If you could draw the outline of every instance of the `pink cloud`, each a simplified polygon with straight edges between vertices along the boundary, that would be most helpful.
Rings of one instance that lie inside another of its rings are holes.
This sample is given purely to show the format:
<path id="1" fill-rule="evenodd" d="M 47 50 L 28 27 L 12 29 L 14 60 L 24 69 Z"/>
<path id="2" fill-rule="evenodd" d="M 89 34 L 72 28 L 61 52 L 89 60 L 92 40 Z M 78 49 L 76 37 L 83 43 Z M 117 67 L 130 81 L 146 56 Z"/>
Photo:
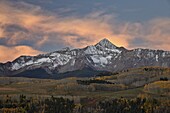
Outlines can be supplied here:
<path id="1" fill-rule="evenodd" d="M 0 46 L 0 62 L 4 62 L 11 61 L 18 57 L 22 55 L 28 55 L 33 56 L 38 54 L 43 53 L 43 52 L 36 50 L 28 46 L 16 46 L 12 47 Z"/>
<path id="2" fill-rule="evenodd" d="M 148 43 L 147 48 L 157 49 L 161 49 L 170 50 L 170 45 L 169 47 L 170 39 L 170 19 L 166 18 L 154 19 L 144 23 L 130 22 L 126 22 L 118 23 L 115 16 L 110 14 L 105 14 L 101 11 L 97 12 L 93 12 L 82 17 L 75 17 L 77 16 L 69 17 L 61 17 L 48 11 L 44 11 L 41 7 L 34 5 L 22 2 L 18 2 L 14 5 L 4 0 L 0 1 L 0 38 L 8 37 L 8 40 L 5 46 L 1 46 L 1 53 L 2 53 L 11 47 L 6 47 L 9 46 L 14 46 L 11 52 L 17 52 L 16 56 L 13 57 L 9 55 L 5 56 L 1 56 L 1 61 L 4 61 L 16 58 L 15 57 L 23 54 L 27 54 L 22 51 L 18 52 L 16 47 L 21 47 L 14 45 L 19 45 L 23 41 L 31 41 L 35 43 L 32 48 L 28 46 L 27 50 L 35 51 L 35 54 L 42 52 L 32 49 L 37 46 L 40 48 L 47 43 L 57 43 L 59 42 L 65 45 L 75 47 L 84 47 L 88 45 L 91 45 L 96 43 L 103 38 L 107 38 L 111 41 L 118 46 L 123 46 L 130 49 L 135 48 L 140 46 L 133 46 L 130 40 L 134 40 L 136 38 L 141 38 Z M 15 25 L 20 26 L 29 32 L 22 31 L 18 31 L 10 32 L 4 29 L 8 25 Z M 143 45 L 139 47 L 146 47 L 146 45 Z M 52 38 L 51 34 L 55 34 Z M 27 53 L 31 55 L 28 51 Z M 26 48 L 27 46 L 23 47 Z"/>

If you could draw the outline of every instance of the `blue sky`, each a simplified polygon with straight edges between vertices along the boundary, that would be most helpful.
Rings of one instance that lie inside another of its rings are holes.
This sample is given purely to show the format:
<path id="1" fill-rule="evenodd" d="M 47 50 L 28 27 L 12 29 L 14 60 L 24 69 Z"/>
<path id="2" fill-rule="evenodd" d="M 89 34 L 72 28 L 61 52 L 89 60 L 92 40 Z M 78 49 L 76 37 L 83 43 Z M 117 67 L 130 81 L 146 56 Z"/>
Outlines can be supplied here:
<path id="1" fill-rule="evenodd" d="M 170 50 L 170 45 L 169 47 L 170 39 L 170 0 L 1 0 L 0 3 L 0 51 L 1 55 L 0 57 L 0 61 L 5 61 L 13 59 L 20 55 L 35 55 L 40 53 L 44 53 L 57 50 L 62 48 L 68 46 L 72 48 L 80 48 L 97 43 L 99 41 L 103 38 L 107 38 L 117 46 L 123 46 L 129 49 L 138 48 L 162 49 L 166 50 Z M 10 50 L 9 54 L 1 56 L 5 50 Z M 13 57 L 10 56 L 10 53 L 16 54 Z M 25 50 L 24 52 L 19 48 L 23 48 Z"/>

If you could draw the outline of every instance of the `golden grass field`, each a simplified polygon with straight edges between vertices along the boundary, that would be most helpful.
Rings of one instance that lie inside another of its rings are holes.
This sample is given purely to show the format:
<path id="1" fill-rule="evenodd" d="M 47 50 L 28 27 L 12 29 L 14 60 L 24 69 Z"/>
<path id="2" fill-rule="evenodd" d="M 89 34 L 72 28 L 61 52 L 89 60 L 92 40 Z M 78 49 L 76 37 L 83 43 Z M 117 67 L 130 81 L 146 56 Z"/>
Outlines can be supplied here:
<path id="1" fill-rule="evenodd" d="M 166 68 L 152 67 L 152 71 L 144 71 L 145 66 L 144 68 L 130 69 L 129 70 L 125 72 L 123 71 L 118 74 L 110 76 L 99 77 L 91 78 L 80 78 L 74 77 L 57 80 L 49 79 L 36 79 L 32 78 L 12 77 L 0 77 L 0 96 L 9 95 L 16 95 L 20 94 L 29 95 L 35 95 L 45 97 L 52 96 L 50 95 L 59 96 L 85 97 L 114 98 L 119 98 L 121 97 L 132 98 L 143 95 L 158 97 L 163 97 L 170 98 L 170 85 L 170 81 L 160 81 L 160 77 L 166 77 L 170 80 L 170 69 Z M 88 85 L 82 85 L 77 83 L 77 80 L 88 80 L 90 79 L 105 80 L 116 84 L 99 84 L 95 83 Z M 160 72 L 156 70 L 159 69 L 164 70 Z"/>

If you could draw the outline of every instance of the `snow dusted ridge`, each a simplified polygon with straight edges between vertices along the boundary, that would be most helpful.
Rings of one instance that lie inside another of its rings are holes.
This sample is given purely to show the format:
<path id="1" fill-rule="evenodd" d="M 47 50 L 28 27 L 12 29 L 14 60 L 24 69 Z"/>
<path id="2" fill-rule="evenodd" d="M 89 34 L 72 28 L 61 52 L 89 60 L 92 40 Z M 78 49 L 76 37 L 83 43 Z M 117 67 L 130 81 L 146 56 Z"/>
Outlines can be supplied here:
<path id="1" fill-rule="evenodd" d="M 111 42 L 106 39 L 104 39 L 98 43 L 94 46 L 87 46 L 86 48 L 80 49 L 77 54 L 75 50 L 70 50 L 69 48 L 65 48 L 59 51 L 58 51 L 44 55 L 39 55 L 39 58 L 37 58 L 37 56 L 25 61 L 24 59 L 19 59 L 21 60 L 20 62 L 16 62 L 12 63 L 11 71 L 12 70 L 17 70 L 24 67 L 34 65 L 43 65 L 43 63 L 51 64 L 50 65 L 49 69 L 54 69 L 58 66 L 62 66 L 66 64 L 72 60 L 72 67 L 75 63 L 75 59 L 76 55 L 81 53 L 83 55 L 93 55 L 90 57 L 93 63 L 95 63 L 96 67 L 97 65 L 102 66 L 107 65 L 110 61 L 114 53 L 115 54 L 119 54 L 122 52 L 118 49 L 116 49 L 116 46 L 111 43 Z M 88 61 L 90 61 L 89 59 Z"/>
<path id="2" fill-rule="evenodd" d="M 104 39 L 95 45 L 88 46 L 84 48 L 80 49 L 72 49 L 68 48 L 68 47 L 58 51 L 52 52 L 47 54 L 43 54 L 36 56 L 33 57 L 29 56 L 22 56 L 18 58 L 12 62 L 9 62 L 4 64 L 0 64 L 0 75 L 15 75 L 28 70 L 40 69 L 44 69 L 47 73 L 52 74 L 69 72 L 83 69 L 88 67 L 88 68 L 99 71 L 110 71 L 114 72 L 119 70 L 131 68 L 135 67 L 148 66 L 155 66 L 170 67 L 170 52 L 166 51 L 159 50 L 141 49 L 142 48 L 132 50 L 128 50 L 122 47 L 118 47 L 113 44 L 108 40 Z"/>

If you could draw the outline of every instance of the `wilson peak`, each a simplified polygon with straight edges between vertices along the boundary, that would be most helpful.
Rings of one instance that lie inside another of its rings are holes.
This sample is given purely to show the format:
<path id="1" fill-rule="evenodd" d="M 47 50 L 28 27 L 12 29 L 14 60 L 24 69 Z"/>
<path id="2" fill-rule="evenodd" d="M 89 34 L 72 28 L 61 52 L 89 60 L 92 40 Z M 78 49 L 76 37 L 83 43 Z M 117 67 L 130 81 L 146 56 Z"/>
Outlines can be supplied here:
<path id="1" fill-rule="evenodd" d="M 82 77 L 93 76 L 97 73 L 105 71 L 114 72 L 124 70 L 129 68 L 133 68 L 147 66 L 151 66 L 170 67 L 170 52 L 161 50 L 140 49 L 128 50 L 122 47 L 118 47 L 116 46 L 107 39 L 106 38 L 95 44 L 97 45 L 88 46 L 84 48 L 80 49 L 72 49 L 66 48 L 53 52 L 45 54 L 43 54 L 35 56 L 25 56 L 19 57 L 13 61 L 12 62 L 4 63 L 0 63 L 0 76 L 10 76 L 21 77 L 42 78 L 60 78 L 74 76 Z"/>
<path id="2" fill-rule="evenodd" d="M 103 48 L 113 49 L 117 48 L 115 45 L 106 38 L 103 39 L 98 43 L 94 46 L 99 47 L 105 47 Z"/>

